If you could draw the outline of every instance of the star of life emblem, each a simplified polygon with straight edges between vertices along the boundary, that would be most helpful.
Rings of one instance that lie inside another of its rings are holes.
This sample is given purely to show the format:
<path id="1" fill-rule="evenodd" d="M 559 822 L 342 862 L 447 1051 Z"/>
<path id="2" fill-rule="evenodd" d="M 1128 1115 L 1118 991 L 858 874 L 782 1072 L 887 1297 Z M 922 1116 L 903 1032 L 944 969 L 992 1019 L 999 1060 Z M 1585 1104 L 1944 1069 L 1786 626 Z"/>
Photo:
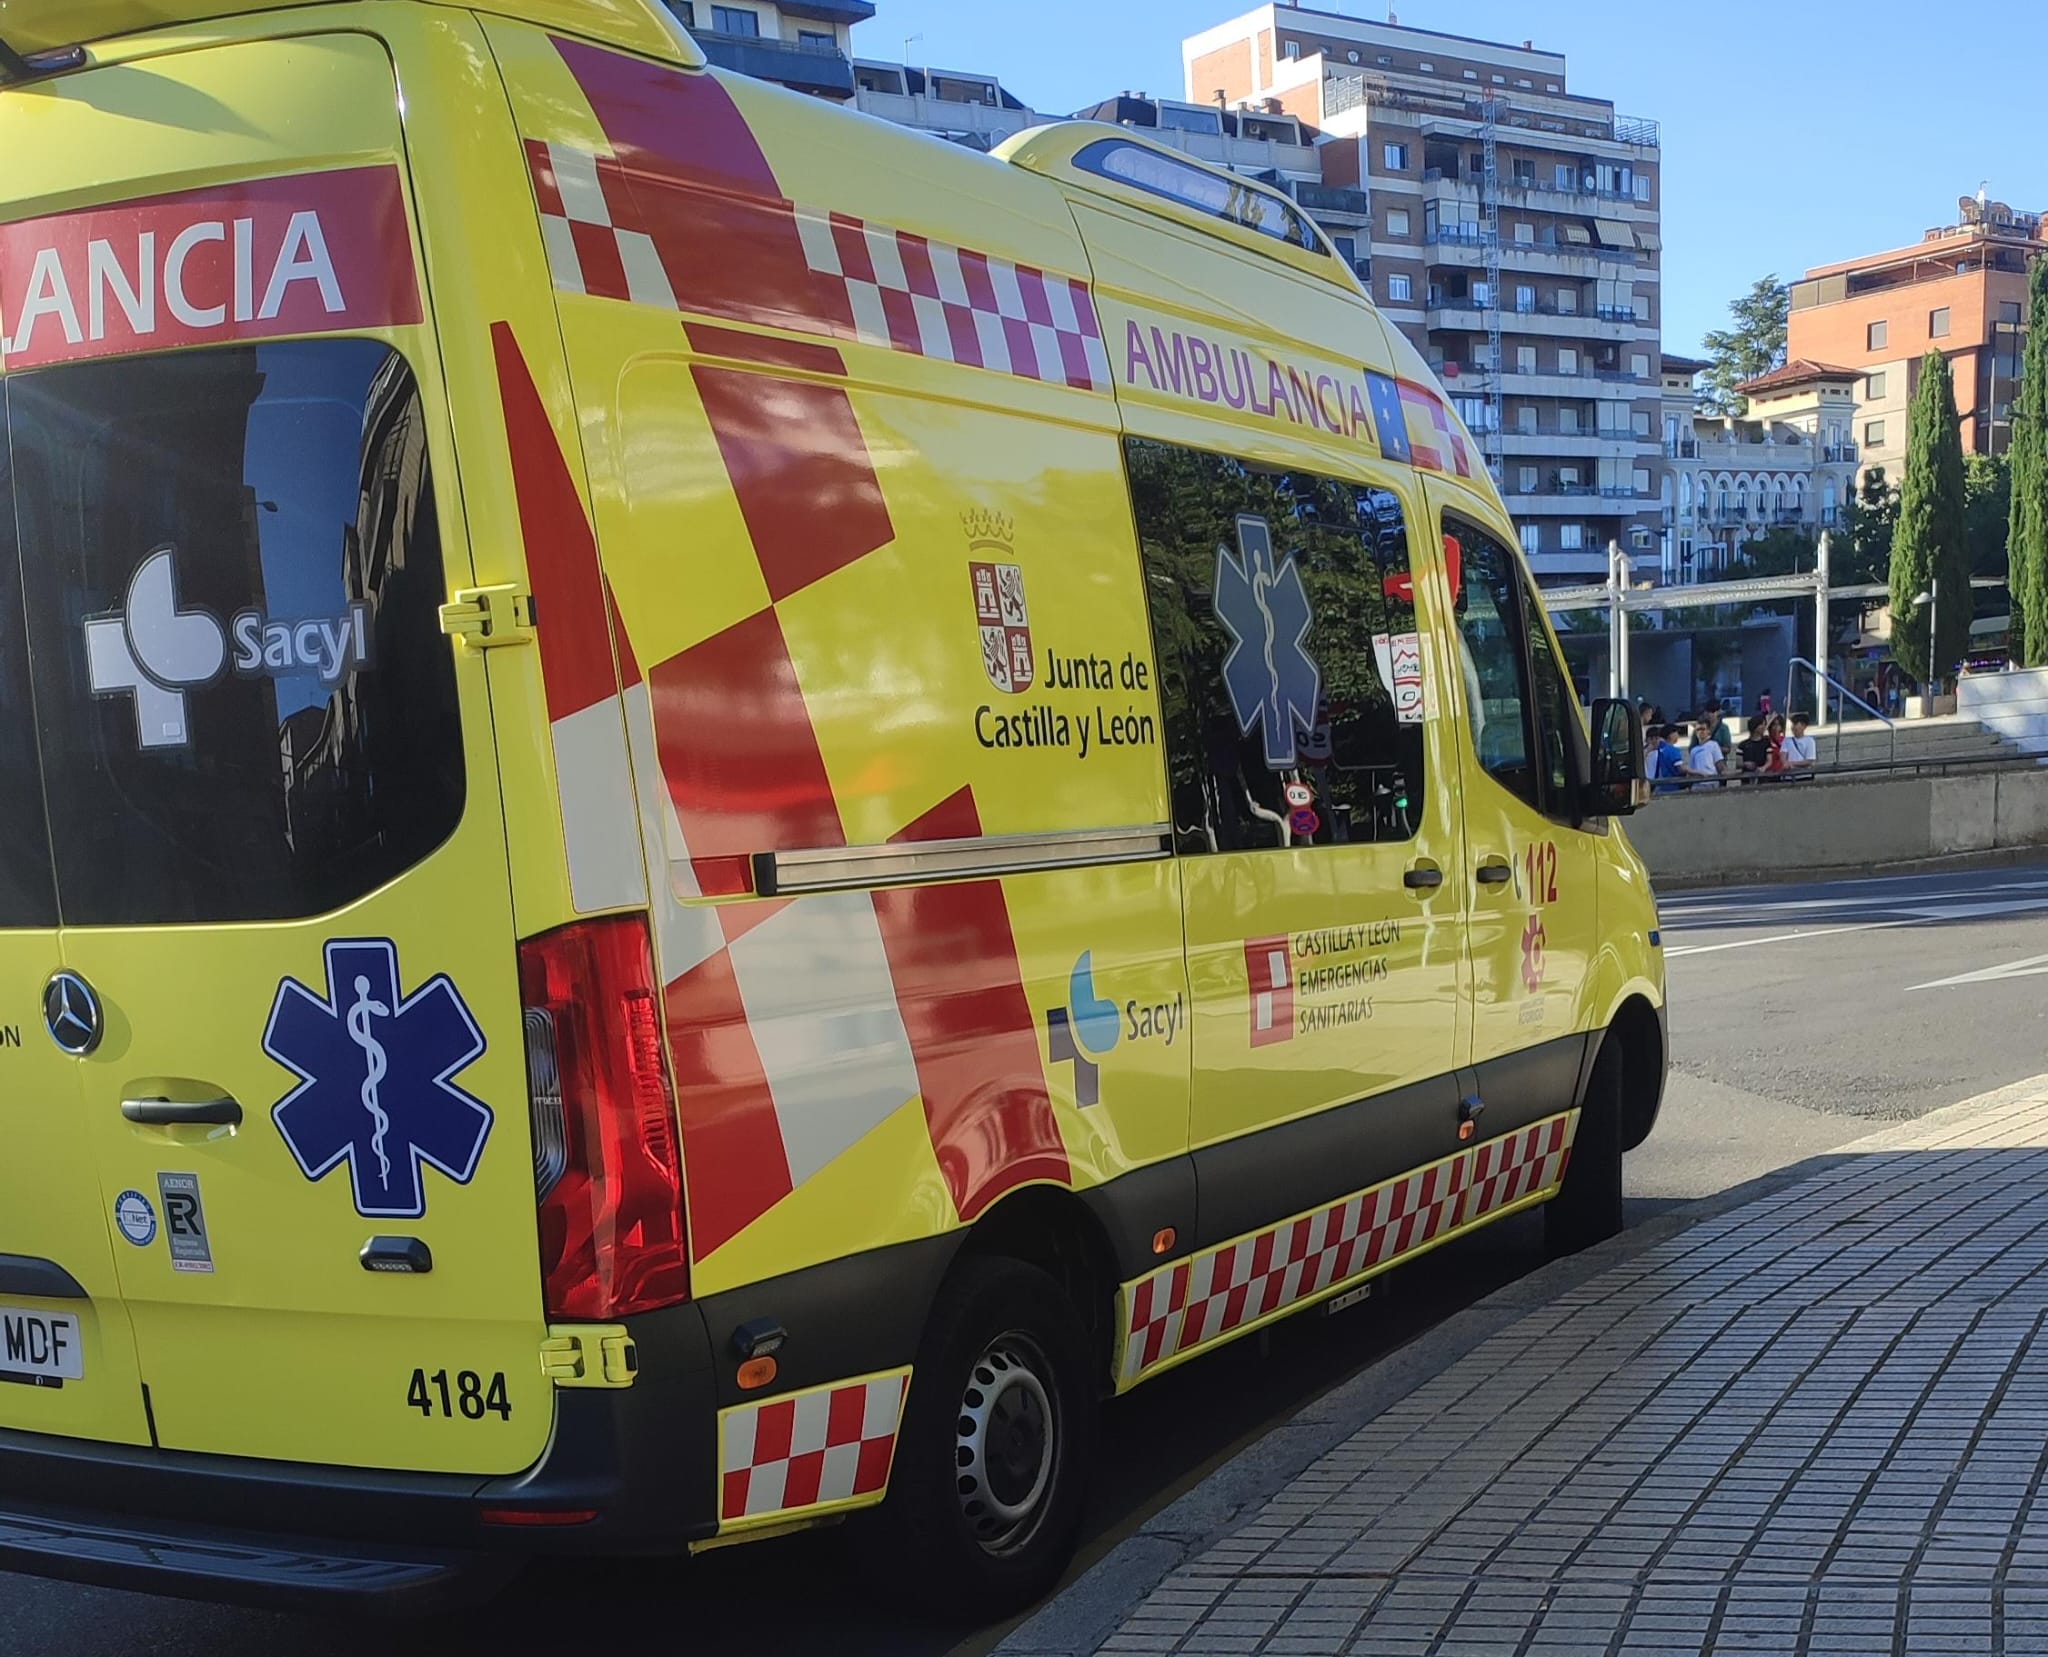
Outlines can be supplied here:
<path id="1" fill-rule="evenodd" d="M 291 978 L 281 983 L 264 1037 L 264 1051 L 301 1080 L 273 1109 L 273 1119 L 304 1176 L 316 1182 L 347 1161 L 355 1206 L 363 1217 L 418 1219 L 427 1211 L 423 1169 L 429 1165 L 460 1185 L 472 1180 L 493 1124 L 493 1112 L 451 1080 L 485 1052 L 485 1039 L 451 980 L 445 974 L 402 996 L 396 946 L 388 940 L 330 941 L 326 948 L 327 992 L 324 996 Z"/>
<path id="2" fill-rule="evenodd" d="M 1270 525 L 1263 518 L 1247 515 L 1237 518 L 1238 558 L 1226 547 L 1218 547 L 1214 602 L 1215 613 L 1234 641 L 1221 671 L 1241 731 L 1248 735 L 1258 726 L 1268 767 L 1279 771 L 1297 765 L 1299 736 L 1315 729 L 1321 684 L 1319 668 L 1304 646 L 1314 618 L 1296 559 L 1276 560 Z"/>

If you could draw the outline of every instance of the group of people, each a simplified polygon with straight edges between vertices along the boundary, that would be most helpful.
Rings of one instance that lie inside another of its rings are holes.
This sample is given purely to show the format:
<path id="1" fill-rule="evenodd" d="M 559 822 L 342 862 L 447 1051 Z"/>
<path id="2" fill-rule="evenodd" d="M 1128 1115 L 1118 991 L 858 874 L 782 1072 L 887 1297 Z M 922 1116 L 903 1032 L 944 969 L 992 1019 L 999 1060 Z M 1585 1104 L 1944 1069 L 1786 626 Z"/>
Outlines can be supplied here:
<path id="1" fill-rule="evenodd" d="M 1710 700 L 1700 713 L 1675 723 L 1665 722 L 1660 708 L 1642 708 L 1648 773 L 1660 792 L 1670 792 L 1709 781 L 1717 783 L 1729 777 L 1789 780 L 1812 773 L 1817 762 L 1816 740 L 1809 734 L 1811 715 L 1795 710 L 1789 718 L 1773 711 L 1767 694 L 1748 718 L 1743 740 L 1734 741 L 1722 703 Z M 1689 746 L 1680 747 L 1681 739 L 1689 735 Z"/>

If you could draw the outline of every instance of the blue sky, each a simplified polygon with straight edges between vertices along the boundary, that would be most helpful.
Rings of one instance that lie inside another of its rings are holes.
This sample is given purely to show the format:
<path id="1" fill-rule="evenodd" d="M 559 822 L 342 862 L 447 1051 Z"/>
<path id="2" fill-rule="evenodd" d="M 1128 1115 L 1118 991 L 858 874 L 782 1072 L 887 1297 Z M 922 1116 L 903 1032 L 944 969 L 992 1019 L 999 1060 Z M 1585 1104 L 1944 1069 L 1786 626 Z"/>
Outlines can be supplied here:
<path id="1" fill-rule="evenodd" d="M 1913 242 L 1929 227 L 1953 222 L 1957 199 L 1987 182 L 1991 196 L 2028 210 L 2048 210 L 2048 145 L 2028 83 L 2048 59 L 2048 7 L 2035 0 L 1860 0 L 1855 4 L 1727 0 L 1696 6 L 1605 0 L 1395 0 L 1402 24 L 1537 46 L 1567 55 L 1569 88 L 1663 123 L 1665 348 L 1690 353 L 1737 293 L 1766 272 L 1792 279 L 1810 266 Z M 907 35 L 911 62 L 995 73 L 1029 106 L 1057 113 L 1079 108 L 1125 88 L 1181 96 L 1180 40 L 1246 9 L 1230 0 L 878 0 L 878 17 L 855 30 L 859 55 L 901 60 Z M 1384 21 L 1388 7 L 1365 0 L 1322 0 L 1322 7 Z"/>

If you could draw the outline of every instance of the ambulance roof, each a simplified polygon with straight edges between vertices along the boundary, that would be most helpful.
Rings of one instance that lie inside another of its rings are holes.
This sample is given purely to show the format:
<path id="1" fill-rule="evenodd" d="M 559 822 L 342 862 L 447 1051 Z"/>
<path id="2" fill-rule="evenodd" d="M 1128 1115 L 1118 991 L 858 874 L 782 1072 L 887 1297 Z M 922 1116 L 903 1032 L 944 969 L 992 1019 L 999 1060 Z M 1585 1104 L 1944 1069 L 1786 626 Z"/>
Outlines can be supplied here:
<path id="1" fill-rule="evenodd" d="M 17 54 L 30 55 L 159 28 L 207 22 L 236 15 L 287 10 L 325 4 L 329 0 L 0 0 L 0 42 Z M 701 67 L 704 57 L 658 0 L 509 0 L 480 0 L 463 8 L 491 12 Z"/>

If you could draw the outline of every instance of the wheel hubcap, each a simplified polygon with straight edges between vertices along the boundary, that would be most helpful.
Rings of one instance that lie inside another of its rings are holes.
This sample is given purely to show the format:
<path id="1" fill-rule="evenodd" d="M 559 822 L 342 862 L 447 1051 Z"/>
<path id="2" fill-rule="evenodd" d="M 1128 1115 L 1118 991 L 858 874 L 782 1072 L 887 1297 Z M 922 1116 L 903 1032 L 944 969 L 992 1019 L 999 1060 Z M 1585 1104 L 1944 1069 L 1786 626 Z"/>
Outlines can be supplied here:
<path id="1" fill-rule="evenodd" d="M 959 1505 L 972 1535 L 985 1550 L 995 1553 L 1010 1551 L 1027 1539 L 1039 1520 L 1055 1464 L 1057 1420 L 1051 1397 L 1039 1373 L 1046 1366 L 1034 1344 L 1012 1333 L 993 1341 L 971 1368 L 957 1424 L 956 1462 Z"/>

